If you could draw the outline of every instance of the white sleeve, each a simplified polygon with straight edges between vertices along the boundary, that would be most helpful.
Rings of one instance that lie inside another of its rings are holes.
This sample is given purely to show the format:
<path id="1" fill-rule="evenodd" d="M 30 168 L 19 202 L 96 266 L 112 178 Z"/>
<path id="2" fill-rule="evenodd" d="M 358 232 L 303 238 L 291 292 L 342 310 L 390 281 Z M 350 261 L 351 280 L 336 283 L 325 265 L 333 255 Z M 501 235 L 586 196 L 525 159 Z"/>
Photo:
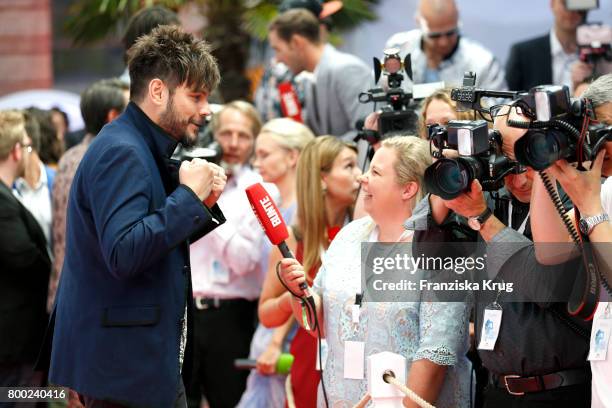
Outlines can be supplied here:
<path id="1" fill-rule="evenodd" d="M 602 205 L 604 210 L 607 214 L 612 215 L 612 177 L 608 177 L 604 183 L 601 187 L 601 199 Z"/>

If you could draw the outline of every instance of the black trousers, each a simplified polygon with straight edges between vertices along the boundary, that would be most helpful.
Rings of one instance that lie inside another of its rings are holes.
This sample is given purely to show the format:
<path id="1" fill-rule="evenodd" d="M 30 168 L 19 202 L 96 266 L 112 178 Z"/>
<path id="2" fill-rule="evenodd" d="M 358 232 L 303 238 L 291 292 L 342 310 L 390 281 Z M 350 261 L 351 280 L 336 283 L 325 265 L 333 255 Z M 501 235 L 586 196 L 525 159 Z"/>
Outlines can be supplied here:
<path id="1" fill-rule="evenodd" d="M 12 364 L 6 363 L 0 363 L 0 387 L 38 387 L 45 386 L 44 378 L 47 378 L 44 372 L 34 371 L 34 365 L 17 363 Z M 17 402 L 0 402 L 0 408 L 11 408 L 34 407 L 38 406 L 42 407 L 45 403 Z"/>
<path id="2" fill-rule="evenodd" d="M 87 396 L 82 394 L 78 394 L 79 402 L 86 408 L 133 408 L 128 404 L 122 403 L 105 400 L 101 400 L 93 398 Z M 187 406 L 185 390 L 182 380 L 179 380 L 179 383 L 176 397 L 173 408 L 186 408 Z"/>
<path id="3" fill-rule="evenodd" d="M 239 371 L 234 366 L 234 360 L 238 358 L 247 358 L 249 354 L 251 341 L 256 327 L 257 307 L 258 301 L 237 300 L 227 303 L 223 303 L 218 307 L 213 306 L 204 310 L 194 310 L 194 339 L 192 381 L 187 387 L 188 408 L 199 408 L 201 396 L 205 398 L 211 408 L 232 408 L 237 405 L 246 387 L 246 382 L 249 370 Z"/>
<path id="4" fill-rule="evenodd" d="M 506 390 L 490 385 L 485 389 L 484 398 L 484 408 L 561 408 L 565 407 L 580 408 L 590 408 L 591 404 L 591 385 L 589 381 L 588 383 L 563 387 L 545 391 L 533 393 L 529 393 L 519 396 L 510 395 Z"/>

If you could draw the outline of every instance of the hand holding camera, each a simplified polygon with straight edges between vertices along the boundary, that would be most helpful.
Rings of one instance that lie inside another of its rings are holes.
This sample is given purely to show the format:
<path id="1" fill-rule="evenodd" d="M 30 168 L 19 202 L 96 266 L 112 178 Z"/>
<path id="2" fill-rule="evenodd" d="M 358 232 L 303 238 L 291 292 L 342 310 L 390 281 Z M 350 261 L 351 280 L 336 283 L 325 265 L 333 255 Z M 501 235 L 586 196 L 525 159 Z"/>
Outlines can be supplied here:
<path id="1" fill-rule="evenodd" d="M 565 160 L 559 160 L 552 166 L 547 169 L 547 173 L 555 178 L 561 185 L 566 193 L 570 198 L 572 202 L 578 209 L 583 217 L 593 216 L 604 212 L 602 206 L 600 197 L 601 185 L 602 168 L 606 152 L 603 150 L 597 154 L 596 158 L 593 162 L 590 170 L 586 171 L 579 171 Z"/>

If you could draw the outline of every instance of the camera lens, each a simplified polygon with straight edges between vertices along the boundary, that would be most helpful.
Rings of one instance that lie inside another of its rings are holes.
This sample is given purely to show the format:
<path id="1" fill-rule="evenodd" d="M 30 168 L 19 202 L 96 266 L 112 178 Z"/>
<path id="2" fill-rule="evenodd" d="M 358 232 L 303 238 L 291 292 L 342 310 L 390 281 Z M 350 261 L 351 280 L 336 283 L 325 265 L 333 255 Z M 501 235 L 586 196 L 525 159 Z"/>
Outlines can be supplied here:
<path id="1" fill-rule="evenodd" d="M 430 192 L 446 200 L 454 199 L 468 189 L 473 179 L 478 177 L 482 172 L 482 165 L 477 159 L 470 157 L 461 157 L 455 160 L 453 159 L 440 159 L 426 169 L 424 178 L 427 186 Z"/>
<path id="2" fill-rule="evenodd" d="M 544 170 L 556 161 L 567 156 L 568 150 L 568 137 L 563 133 L 557 130 L 552 129 L 544 130 L 529 131 L 515 143 L 515 154 L 518 162 L 531 167 L 537 170 Z"/>

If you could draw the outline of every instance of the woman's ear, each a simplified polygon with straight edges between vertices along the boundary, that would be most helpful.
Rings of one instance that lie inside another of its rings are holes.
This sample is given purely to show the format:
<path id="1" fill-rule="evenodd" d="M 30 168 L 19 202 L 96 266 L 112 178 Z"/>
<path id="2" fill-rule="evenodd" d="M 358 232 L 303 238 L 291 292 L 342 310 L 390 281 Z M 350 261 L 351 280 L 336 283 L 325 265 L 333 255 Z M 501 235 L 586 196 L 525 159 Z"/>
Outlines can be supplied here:
<path id="1" fill-rule="evenodd" d="M 299 157 L 299 153 L 297 150 L 293 149 L 291 149 L 290 151 L 289 149 L 287 156 L 286 156 L 289 162 L 290 167 L 292 168 L 296 168 Z"/>
<path id="2" fill-rule="evenodd" d="M 419 190 L 419 185 L 418 183 L 413 181 L 406 184 L 403 189 L 402 194 L 402 199 L 406 201 L 408 201 L 417 195 L 417 194 Z"/>

